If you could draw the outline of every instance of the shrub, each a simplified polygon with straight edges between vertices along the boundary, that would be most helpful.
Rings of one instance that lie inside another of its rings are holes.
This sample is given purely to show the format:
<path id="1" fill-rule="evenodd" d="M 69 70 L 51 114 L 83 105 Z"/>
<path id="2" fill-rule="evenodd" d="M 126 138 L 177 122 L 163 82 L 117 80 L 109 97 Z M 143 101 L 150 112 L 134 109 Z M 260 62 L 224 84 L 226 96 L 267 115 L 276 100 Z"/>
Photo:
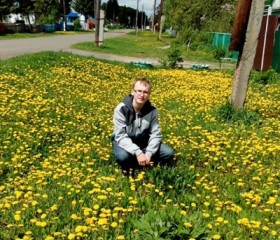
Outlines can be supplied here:
<path id="1" fill-rule="evenodd" d="M 216 48 L 214 52 L 214 59 L 218 60 L 219 64 L 219 68 L 221 69 L 222 60 L 226 55 L 226 51 L 224 49 L 220 48 Z"/>
<path id="2" fill-rule="evenodd" d="M 172 69 L 179 68 L 178 62 L 183 62 L 183 58 L 181 56 L 182 53 L 180 49 L 176 46 L 174 47 L 172 47 L 167 56 L 167 59 L 160 60 L 160 61 L 164 68 L 168 68 Z"/>
<path id="3" fill-rule="evenodd" d="M 79 19 L 75 19 L 74 22 L 74 30 L 76 31 L 81 30 L 82 27 Z"/>
<path id="4" fill-rule="evenodd" d="M 252 71 L 251 77 L 252 81 L 258 83 L 267 85 L 265 84 L 268 84 L 274 82 L 278 79 L 279 79 L 279 75 L 275 70 L 270 68 L 269 70 L 265 71 Z"/>
<path id="5" fill-rule="evenodd" d="M 237 109 L 232 105 L 228 102 L 227 103 L 219 107 L 216 111 L 217 118 L 221 121 L 229 122 L 244 123 L 245 125 L 260 124 L 261 122 L 261 117 L 259 113 L 248 109 L 243 108 Z"/>

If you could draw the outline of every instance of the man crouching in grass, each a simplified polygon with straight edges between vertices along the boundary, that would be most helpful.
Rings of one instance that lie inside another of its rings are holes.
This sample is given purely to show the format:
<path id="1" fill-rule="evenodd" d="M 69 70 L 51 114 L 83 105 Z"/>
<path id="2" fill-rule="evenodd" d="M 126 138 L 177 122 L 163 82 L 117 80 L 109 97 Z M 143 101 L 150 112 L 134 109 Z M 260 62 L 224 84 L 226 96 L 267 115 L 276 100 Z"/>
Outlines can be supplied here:
<path id="1" fill-rule="evenodd" d="M 153 106 L 149 100 L 151 93 L 151 82 L 145 78 L 134 80 L 130 94 L 124 98 L 123 102 L 119 103 L 114 112 L 113 123 L 114 121 L 114 132 L 112 140 L 115 159 L 121 169 L 127 172 L 131 169 L 144 168 L 151 165 L 164 164 L 170 164 L 173 160 L 174 156 L 174 152 L 172 148 L 162 143 L 162 134 L 160 130 L 158 118 L 158 110 Z"/>

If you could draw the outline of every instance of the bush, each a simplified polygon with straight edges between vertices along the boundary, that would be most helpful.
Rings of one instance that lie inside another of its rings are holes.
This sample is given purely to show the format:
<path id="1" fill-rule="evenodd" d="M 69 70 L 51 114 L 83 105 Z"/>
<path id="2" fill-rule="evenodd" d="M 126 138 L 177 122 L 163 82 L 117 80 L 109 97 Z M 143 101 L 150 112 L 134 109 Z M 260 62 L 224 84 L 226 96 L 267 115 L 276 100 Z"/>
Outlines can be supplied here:
<path id="1" fill-rule="evenodd" d="M 214 57 L 217 61 L 218 59 L 219 65 L 220 70 L 221 68 L 222 60 L 226 55 L 226 51 L 224 49 L 220 48 L 216 48 L 214 53 Z"/>
<path id="2" fill-rule="evenodd" d="M 261 122 L 261 115 L 257 112 L 243 108 L 237 109 L 232 105 L 228 102 L 227 103 L 218 108 L 216 111 L 217 118 L 221 121 L 228 122 L 242 123 L 246 125 L 260 124 Z"/>
<path id="3" fill-rule="evenodd" d="M 180 49 L 176 46 L 174 47 L 172 47 L 167 56 L 167 59 L 161 60 L 160 61 L 164 68 L 168 68 L 172 69 L 179 68 L 178 64 L 179 62 L 183 62 L 183 58 L 181 56 L 182 53 Z"/>
<path id="4" fill-rule="evenodd" d="M 75 19 L 73 23 L 74 23 L 74 30 L 77 31 L 82 29 L 82 27 L 79 19 Z"/>
<path id="5" fill-rule="evenodd" d="M 252 71 L 251 78 L 252 81 L 258 83 L 267 85 L 265 84 L 268 84 L 274 82 L 278 79 L 279 79 L 279 75 L 275 70 L 270 68 L 269 70 L 265 71 Z"/>

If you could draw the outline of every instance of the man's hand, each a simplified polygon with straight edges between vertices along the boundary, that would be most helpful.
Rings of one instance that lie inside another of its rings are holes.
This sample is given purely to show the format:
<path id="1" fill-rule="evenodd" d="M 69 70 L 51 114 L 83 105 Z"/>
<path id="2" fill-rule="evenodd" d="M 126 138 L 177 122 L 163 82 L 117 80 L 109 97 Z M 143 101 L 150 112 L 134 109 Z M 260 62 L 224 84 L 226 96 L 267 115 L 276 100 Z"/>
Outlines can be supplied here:
<path id="1" fill-rule="evenodd" d="M 151 158 L 150 156 L 145 154 L 147 160 L 147 164 L 150 164 Z"/>
<path id="2" fill-rule="evenodd" d="M 137 156 L 138 163 L 140 166 L 144 166 L 148 165 L 150 160 L 149 157 L 148 157 L 143 153 L 141 153 L 141 154 Z"/>

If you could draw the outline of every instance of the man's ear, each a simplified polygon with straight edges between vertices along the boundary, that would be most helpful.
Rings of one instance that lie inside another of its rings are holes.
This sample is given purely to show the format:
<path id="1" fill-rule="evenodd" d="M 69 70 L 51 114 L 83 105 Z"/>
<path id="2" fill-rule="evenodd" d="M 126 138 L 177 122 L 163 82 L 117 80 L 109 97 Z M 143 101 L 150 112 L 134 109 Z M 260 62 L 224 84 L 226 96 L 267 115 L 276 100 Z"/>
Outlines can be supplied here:
<path id="1" fill-rule="evenodd" d="M 131 90 L 131 94 L 133 97 L 135 93 L 133 89 Z"/>

